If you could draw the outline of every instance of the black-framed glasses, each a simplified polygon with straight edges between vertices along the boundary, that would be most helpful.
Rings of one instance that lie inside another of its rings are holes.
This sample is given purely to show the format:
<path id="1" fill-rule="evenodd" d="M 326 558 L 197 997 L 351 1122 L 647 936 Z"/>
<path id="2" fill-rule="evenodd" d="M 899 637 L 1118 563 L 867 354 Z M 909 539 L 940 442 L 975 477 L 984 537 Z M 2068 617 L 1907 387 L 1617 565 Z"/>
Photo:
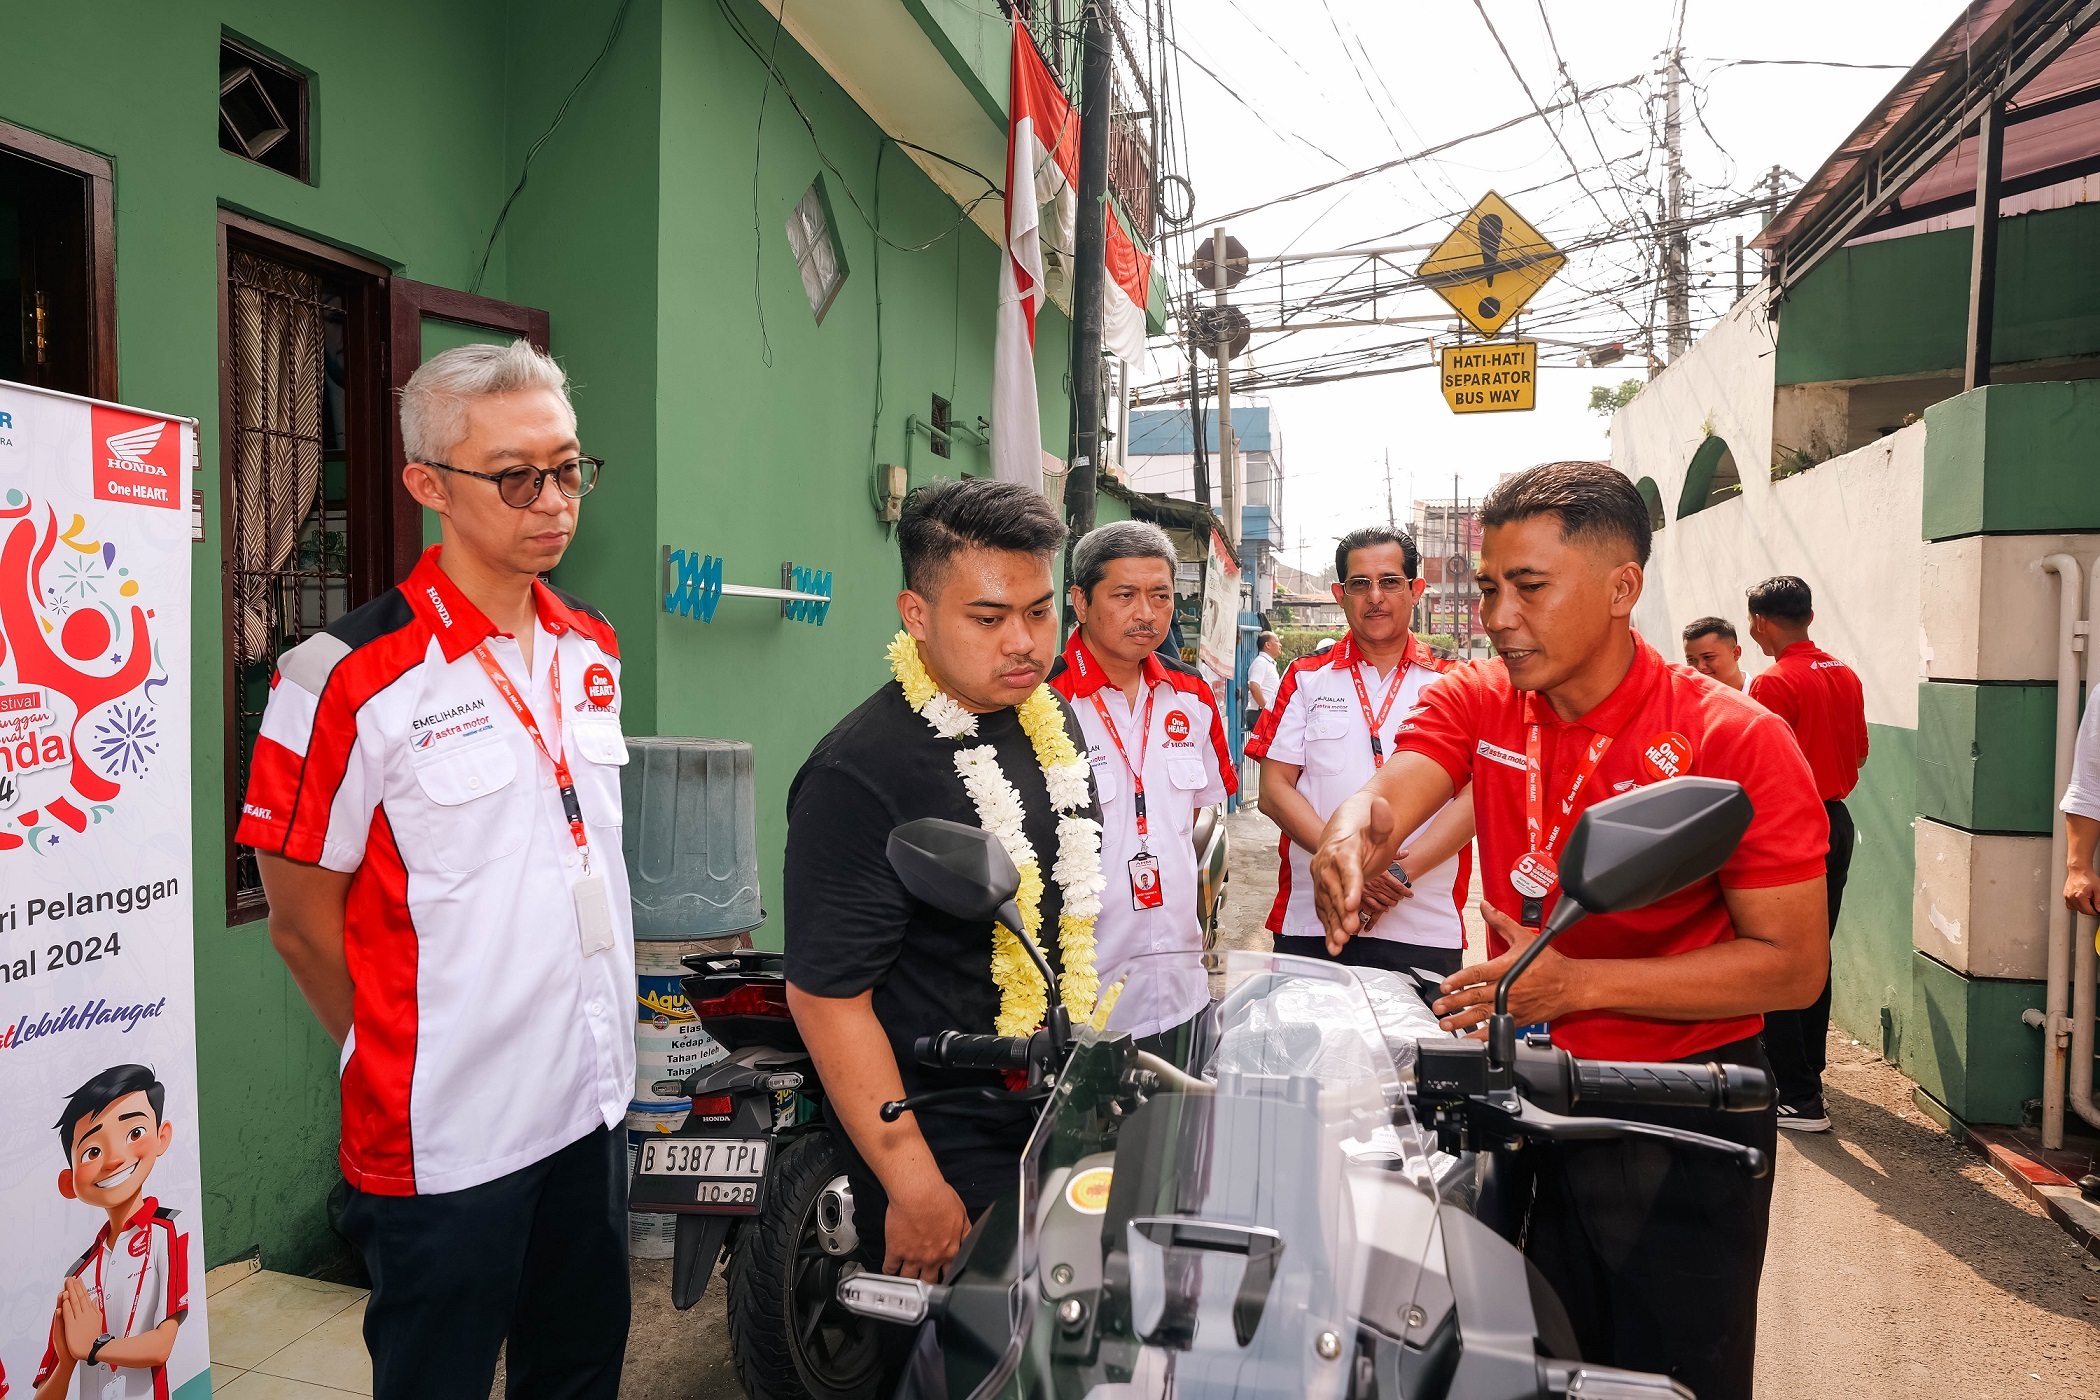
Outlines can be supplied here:
<path id="1" fill-rule="evenodd" d="M 561 495 L 573 500 L 582 498 L 594 489 L 604 465 L 603 459 L 580 455 L 550 468 L 519 466 L 497 473 L 483 473 L 458 468 L 439 462 L 425 461 L 423 465 L 493 483 L 505 504 L 521 509 L 530 508 L 539 500 L 548 477 L 553 477 Z"/>
<path id="2" fill-rule="evenodd" d="M 1410 590 L 1412 581 L 1398 574 L 1379 575 L 1375 580 L 1369 576 L 1359 575 L 1351 576 L 1342 585 L 1345 592 L 1354 597 L 1362 597 L 1370 592 L 1374 582 L 1381 593 L 1393 593 Z"/>

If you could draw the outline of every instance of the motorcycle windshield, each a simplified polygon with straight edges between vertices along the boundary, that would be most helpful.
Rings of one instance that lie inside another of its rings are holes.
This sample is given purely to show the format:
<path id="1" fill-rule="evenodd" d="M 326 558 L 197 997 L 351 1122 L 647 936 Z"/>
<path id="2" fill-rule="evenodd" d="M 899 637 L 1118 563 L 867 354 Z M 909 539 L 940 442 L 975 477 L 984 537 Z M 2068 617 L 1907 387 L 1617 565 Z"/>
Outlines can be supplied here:
<path id="1" fill-rule="evenodd" d="M 1085 1028 L 1023 1159 L 1021 1269 L 1013 1295 L 1016 1335 L 1008 1360 L 976 1393 L 1110 1400 L 1165 1400 L 1169 1396 L 1293 1397 L 1400 1396 L 1412 1388 L 1402 1363 L 1429 1343 L 1417 1294 L 1436 1285 L 1424 1265 L 1436 1247 L 1439 1158 L 1413 1118 L 1402 1088 L 1402 1060 L 1412 1066 L 1415 1036 L 1442 1034 L 1410 985 L 1389 975 L 1261 952 L 1139 956 L 1105 978 L 1095 1025 Z"/>

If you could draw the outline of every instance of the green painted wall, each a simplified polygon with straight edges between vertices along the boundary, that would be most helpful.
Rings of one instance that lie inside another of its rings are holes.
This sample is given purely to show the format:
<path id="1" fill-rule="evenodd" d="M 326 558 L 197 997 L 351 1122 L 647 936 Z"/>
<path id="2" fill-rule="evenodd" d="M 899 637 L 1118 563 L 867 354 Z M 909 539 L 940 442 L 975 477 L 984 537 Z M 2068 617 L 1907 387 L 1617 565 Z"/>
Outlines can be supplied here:
<path id="1" fill-rule="evenodd" d="M 1917 811 L 1923 816 L 1972 831 L 2048 834 L 2053 824 L 2055 686 L 1922 681 L 1919 688 Z"/>
<path id="2" fill-rule="evenodd" d="M 1910 964 L 1913 952 L 1910 919 L 1915 860 L 1913 818 L 1916 809 L 1917 731 L 1872 723 L 1869 727 L 1870 756 L 1847 803 L 1857 832 L 1844 904 L 1832 943 L 1833 1019 L 1864 1044 L 1895 1060 L 1912 1013 Z"/>
<path id="3" fill-rule="evenodd" d="M 199 418 L 209 543 L 196 549 L 193 600 L 196 957 L 205 1247 L 210 1264 L 259 1246 L 269 1267 L 302 1271 L 336 1252 L 322 1209 L 334 1172 L 336 1049 L 319 1030 L 257 923 L 229 928 L 224 918 L 223 699 L 219 559 L 221 529 L 216 208 L 224 205 L 376 257 L 421 280 L 464 286 L 503 195 L 503 52 L 487 38 L 504 30 L 503 6 L 471 0 L 440 6 L 381 0 L 356 7 L 285 6 L 258 0 L 111 0 L 94 6 L 13 6 L 8 22 L 9 76 L 0 93 L 0 118 L 112 157 L 115 172 L 120 395 L 129 402 Z M 221 25 L 313 70 L 313 184 L 304 184 L 217 150 L 215 107 Z M 504 266 L 499 247 L 489 285 L 500 296 Z M 93 81 L 84 80 L 79 55 L 94 54 Z"/>
<path id="4" fill-rule="evenodd" d="M 2022 1023 L 2022 1012 L 2045 1005 L 2045 987 L 2043 983 L 1968 978 L 1918 951 L 1912 958 L 1913 1019 L 1900 1065 L 1926 1092 L 1966 1123 L 2012 1124 L 2022 1121 L 2022 1102 L 2039 1097 L 2041 1088 L 2041 1041 L 2039 1031 Z"/>
<path id="5" fill-rule="evenodd" d="M 1824 259 L 1781 305 L 1777 351 L 1777 383 L 1791 384 L 1960 370 L 1964 361 L 1971 230 L 1956 229 L 1845 248 Z M 1995 328 L 1995 362 L 2004 364 L 2100 352 L 2100 281 L 2089 276 L 2094 247 L 2100 246 L 2100 206 L 2087 204 L 2001 220 Z"/>
<path id="6" fill-rule="evenodd" d="M 2093 443 L 2100 434 L 2100 379 L 1988 385 L 1927 408 L 1922 527 L 1925 539 L 1936 540 L 1977 533 L 2050 533 L 2100 528 L 2100 473 L 2093 470 Z"/>
<path id="7" fill-rule="evenodd" d="M 769 98 L 754 194 L 750 173 L 763 71 L 728 30 L 713 0 L 665 0 L 657 271 L 660 318 L 654 343 L 653 422 L 660 445 L 652 509 L 622 516 L 622 532 L 564 574 L 591 597 L 637 598 L 637 608 L 616 614 L 631 672 L 645 650 L 652 659 L 656 732 L 738 738 L 756 747 L 761 891 L 777 917 L 787 784 L 819 737 L 886 677 L 882 648 L 897 626 L 893 599 L 901 584 L 894 543 L 869 502 L 873 464 L 907 462 L 914 486 L 938 476 L 990 473 L 988 453 L 959 442 L 951 459 L 933 457 L 924 434 L 907 436 L 906 417 L 927 418 L 933 393 L 950 399 L 958 422 L 989 415 L 998 251 L 804 52 L 784 42 L 777 57 L 814 128 L 815 139 L 775 93 Z M 657 572 L 663 543 L 725 557 L 727 581 L 776 585 L 783 559 L 832 571 L 835 601 L 823 626 L 788 622 L 762 601 L 724 599 L 711 624 L 661 614 Z M 784 231 L 789 210 L 821 172 L 849 273 L 820 325 L 812 315 Z M 1069 323 L 1053 309 L 1038 320 L 1038 386 L 1044 447 L 1061 456 L 1068 438 Z M 880 246 L 870 226 L 876 218 L 892 246 Z M 777 921 L 758 936 L 777 947 Z"/>

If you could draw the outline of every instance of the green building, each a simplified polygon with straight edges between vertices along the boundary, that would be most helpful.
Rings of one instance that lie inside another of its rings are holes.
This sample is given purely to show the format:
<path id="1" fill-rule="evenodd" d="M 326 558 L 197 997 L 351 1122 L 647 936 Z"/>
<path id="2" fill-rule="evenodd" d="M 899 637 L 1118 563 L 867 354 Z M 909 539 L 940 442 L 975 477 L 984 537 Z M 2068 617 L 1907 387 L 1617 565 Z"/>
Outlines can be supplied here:
<path id="1" fill-rule="evenodd" d="M 877 465 L 906 464 L 910 481 L 989 470 L 980 420 L 989 413 L 1011 28 L 995 7 L 972 0 L 875 0 L 787 14 L 772 0 L 462 0 L 289 6 L 249 0 L 115 0 L 16 8 L 8 24 L 9 80 L 0 92 L 0 304 L 22 306 L 21 335 L 0 335 L 0 376 L 199 419 L 202 536 L 195 557 L 195 920 L 206 1254 L 212 1265 L 257 1249 L 269 1268 L 307 1272 L 337 1256 L 325 1202 L 336 1177 L 336 1055 L 270 947 L 255 868 L 229 845 L 247 754 L 276 653 L 401 577 L 434 531 L 402 493 L 391 397 L 424 356 L 468 340 L 525 335 L 549 347 L 571 373 L 585 448 L 609 463 L 558 582 L 604 607 L 622 634 L 629 732 L 723 736 L 757 746 L 762 887 L 775 906 L 786 782 L 818 736 L 881 678 L 899 574 L 877 496 Z M 779 587 L 785 562 L 829 576 L 834 599 L 820 625 L 785 619 L 778 604 L 727 597 L 709 624 L 662 610 L 665 547 L 720 557 L 727 582 Z M 1055 311 L 1040 318 L 1037 362 L 1044 445 L 1061 456 L 1067 440 L 1069 321 Z M 1144 237 L 1145 191 L 1117 187 L 1126 221 Z"/>

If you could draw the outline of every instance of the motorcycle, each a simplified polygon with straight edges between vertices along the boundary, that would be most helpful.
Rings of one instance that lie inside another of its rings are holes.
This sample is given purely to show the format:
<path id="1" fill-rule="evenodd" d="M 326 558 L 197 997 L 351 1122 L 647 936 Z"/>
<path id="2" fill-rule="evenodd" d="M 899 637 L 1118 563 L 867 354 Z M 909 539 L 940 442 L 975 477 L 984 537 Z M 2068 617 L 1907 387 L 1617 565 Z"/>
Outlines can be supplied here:
<path id="1" fill-rule="evenodd" d="M 822 1087 L 787 1005 L 782 955 L 776 951 L 740 950 L 689 956 L 681 987 L 702 1028 L 731 1053 L 682 1080 L 655 1084 L 660 1098 L 688 1097 L 692 1109 L 680 1130 L 646 1139 L 638 1151 L 630 1191 L 630 1210 L 677 1214 L 671 1287 L 674 1307 L 689 1310 L 704 1296 L 723 1258 L 732 1361 L 751 1400 L 872 1400 L 882 1381 L 878 1323 L 848 1311 L 837 1298 L 837 1283 L 858 1245 L 851 1190 L 836 1143 L 822 1120 Z M 1193 837 L 1198 855 L 1198 915 L 1205 947 L 1214 946 L 1226 879 L 1227 839 L 1223 803 L 1197 811 Z"/>
<path id="2" fill-rule="evenodd" d="M 672 1303 L 683 1311 L 700 1301 L 725 1254 L 726 1313 L 733 1362 L 744 1392 L 755 1400 L 872 1400 L 881 1380 L 877 1325 L 846 1310 L 835 1297 L 842 1266 L 857 1247 L 850 1190 L 836 1143 L 822 1122 L 822 1085 L 788 1009 L 782 954 L 758 950 L 690 956 L 681 986 L 703 1029 L 729 1051 L 726 1058 L 658 1089 L 691 1099 L 691 1111 L 680 1130 L 644 1140 L 637 1152 L 629 1209 L 677 1214 L 672 1273 Z"/>
<path id="3" fill-rule="evenodd" d="M 1770 1170 L 1764 1152 L 1720 1139 L 1645 1123 L 1568 1114 L 1576 1105 L 1673 1104 L 1736 1112 L 1770 1108 L 1773 1089 L 1763 1072 L 1734 1066 L 1579 1061 L 1538 1035 L 1518 1043 L 1508 992 L 1542 949 L 1587 915 L 1640 907 L 1717 871 L 1750 821 L 1749 801 L 1735 783 L 1684 777 L 1626 794 L 1590 808 L 1572 834 L 1561 865 L 1563 896 L 1538 938 L 1501 981 L 1484 1042 L 1443 1035 L 1411 988 L 1323 962 L 1242 951 L 1134 958 L 1105 988 L 1095 1024 L 1072 1029 L 1059 1014 L 1028 1040 L 947 1032 L 919 1043 L 926 1064 L 1028 1070 L 1027 1096 L 1045 1105 L 1021 1161 L 1016 1189 L 977 1220 L 941 1285 L 845 1268 L 837 1296 L 857 1316 L 922 1328 L 910 1383 L 923 1396 L 1124 1400 L 1206 1396 L 1389 1400 L 1690 1400 L 1673 1379 L 1583 1362 L 1554 1293 L 1517 1248 L 1468 1212 L 1461 1189 L 1482 1158 L 1530 1143 L 1641 1136 L 1728 1155 L 1753 1176 Z M 954 823 L 914 822 L 892 833 L 891 862 L 915 896 L 955 914 L 1015 925 L 1013 868 L 994 840 Z M 1213 995 L 1181 1063 L 1140 1050 L 1129 1030 L 1199 987 Z"/>

